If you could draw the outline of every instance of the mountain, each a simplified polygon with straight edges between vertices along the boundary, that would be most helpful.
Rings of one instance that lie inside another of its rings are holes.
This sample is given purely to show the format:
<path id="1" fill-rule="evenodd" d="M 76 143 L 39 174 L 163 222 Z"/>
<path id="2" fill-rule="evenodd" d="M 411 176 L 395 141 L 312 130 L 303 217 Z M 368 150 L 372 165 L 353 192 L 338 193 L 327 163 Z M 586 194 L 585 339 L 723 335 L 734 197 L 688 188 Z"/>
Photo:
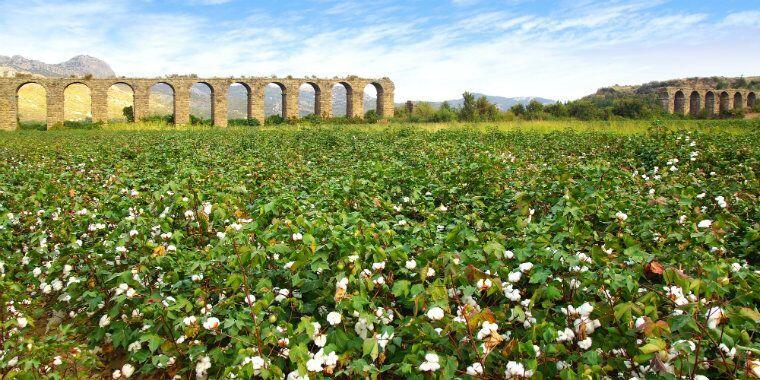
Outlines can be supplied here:
<path id="1" fill-rule="evenodd" d="M 552 104 L 557 102 L 555 100 L 539 97 L 507 97 L 488 95 L 477 93 L 473 93 L 476 99 L 485 96 L 488 101 L 496 105 L 499 109 L 504 111 L 507 110 L 516 104 L 521 104 L 526 105 L 535 100 L 543 104 Z M 464 101 L 463 97 L 458 99 L 446 100 L 449 105 L 454 108 L 462 108 Z M 443 102 L 425 102 L 430 104 L 435 108 L 439 108 Z M 405 103 L 397 103 L 396 106 L 403 106 Z M 423 101 L 414 101 L 414 103 L 419 103 Z"/>
<path id="2" fill-rule="evenodd" d="M 10 57 L 0 55 L 0 66 L 10 68 L 19 71 L 37 74 L 47 77 L 67 77 L 73 75 L 78 76 L 82 76 L 90 74 L 96 77 L 112 77 L 116 74 L 107 63 L 91 56 L 81 55 L 74 57 L 67 61 L 55 64 L 50 64 L 35 60 L 28 59 L 18 55 Z"/>

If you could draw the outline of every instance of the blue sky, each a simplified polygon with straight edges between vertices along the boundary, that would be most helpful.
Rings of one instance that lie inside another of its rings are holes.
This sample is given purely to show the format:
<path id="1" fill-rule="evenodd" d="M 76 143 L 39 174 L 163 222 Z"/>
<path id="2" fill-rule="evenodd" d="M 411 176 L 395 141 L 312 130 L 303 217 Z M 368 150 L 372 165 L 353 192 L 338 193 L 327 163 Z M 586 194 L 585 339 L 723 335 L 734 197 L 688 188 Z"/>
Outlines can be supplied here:
<path id="1" fill-rule="evenodd" d="M 107 60 L 119 75 L 152 76 L 176 73 L 194 73 L 205 76 L 255 75 L 388 76 L 396 82 L 396 100 L 418 99 L 437 100 L 456 98 L 465 90 L 505 96 L 540 96 L 565 100 L 579 97 L 611 84 L 632 84 L 680 77 L 723 75 L 760 75 L 760 0 L 667 1 L 663 0 L 615 1 L 444 0 L 440 1 L 391 0 L 357 1 L 314 0 L 310 1 L 195 0 L 183 1 L 136 0 L 70 1 L 47 0 L 0 0 L 0 55 L 20 55 L 49 62 L 59 62 L 81 53 Z"/>

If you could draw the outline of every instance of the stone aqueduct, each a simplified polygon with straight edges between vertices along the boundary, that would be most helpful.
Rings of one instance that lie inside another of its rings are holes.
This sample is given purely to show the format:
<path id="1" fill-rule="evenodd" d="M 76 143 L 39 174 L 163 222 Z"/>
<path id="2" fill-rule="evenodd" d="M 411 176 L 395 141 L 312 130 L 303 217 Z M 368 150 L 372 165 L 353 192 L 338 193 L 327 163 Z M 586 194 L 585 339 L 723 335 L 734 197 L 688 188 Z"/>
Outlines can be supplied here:
<path id="1" fill-rule="evenodd" d="M 271 78 L 257 77 L 231 78 L 199 78 L 192 76 L 171 76 L 162 78 L 38 78 L 26 77 L 0 78 L 0 129 L 11 130 L 17 128 L 18 102 L 18 92 L 22 86 L 32 83 L 42 86 L 46 93 L 47 124 L 48 128 L 64 121 L 64 92 L 71 84 L 83 84 L 90 89 L 92 120 L 96 122 L 108 122 L 108 89 L 115 85 L 127 85 L 132 89 L 135 120 L 148 116 L 150 88 L 154 85 L 162 83 L 171 87 L 174 95 L 174 119 L 176 124 L 188 124 L 190 120 L 190 87 L 199 83 L 207 85 L 211 90 L 211 109 L 212 121 L 215 126 L 227 127 L 228 117 L 227 96 L 230 86 L 234 84 L 242 85 L 248 93 L 247 117 L 264 121 L 264 88 L 271 84 L 277 85 L 282 90 L 282 117 L 287 118 L 295 118 L 299 117 L 298 100 L 300 87 L 304 84 L 310 85 L 315 91 L 314 114 L 324 117 L 332 117 L 332 87 L 341 83 L 346 89 L 346 115 L 350 117 L 364 117 L 364 88 L 368 85 L 374 86 L 377 92 L 377 102 L 376 111 L 380 117 L 392 117 L 394 110 L 394 84 L 389 78 L 369 79 L 352 76 L 344 78 L 325 79 L 311 78 Z"/>
<path id="2" fill-rule="evenodd" d="M 716 89 L 705 87 L 663 87 L 658 91 L 660 100 L 664 109 L 668 110 L 669 113 L 676 113 L 686 115 L 698 115 L 703 111 L 709 116 L 720 114 L 736 109 L 751 108 L 758 104 L 757 94 L 755 91 L 746 89 Z"/>

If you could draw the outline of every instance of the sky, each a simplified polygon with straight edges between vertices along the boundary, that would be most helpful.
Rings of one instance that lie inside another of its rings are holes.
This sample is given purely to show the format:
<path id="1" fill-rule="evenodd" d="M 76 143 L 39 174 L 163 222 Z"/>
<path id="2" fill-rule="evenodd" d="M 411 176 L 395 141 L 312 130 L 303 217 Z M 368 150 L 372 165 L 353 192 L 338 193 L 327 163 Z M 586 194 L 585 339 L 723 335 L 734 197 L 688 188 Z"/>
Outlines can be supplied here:
<path id="1" fill-rule="evenodd" d="M 760 0 L 647 0 L 621 1 L 567 0 L 552 1 L 510 0 L 373 0 L 369 1 L 299 0 L 114 0 L 88 1 L 32 0 L 0 0 L 0 55 L 19 55 L 53 64 L 83 53 L 107 61 L 119 76 L 159 76 L 169 74 L 197 74 L 201 76 L 339 76 L 390 77 L 396 84 L 396 101 L 456 99 L 464 90 L 502 96 L 537 96 L 566 101 L 584 96 L 601 87 L 696 76 L 760 76 Z"/>

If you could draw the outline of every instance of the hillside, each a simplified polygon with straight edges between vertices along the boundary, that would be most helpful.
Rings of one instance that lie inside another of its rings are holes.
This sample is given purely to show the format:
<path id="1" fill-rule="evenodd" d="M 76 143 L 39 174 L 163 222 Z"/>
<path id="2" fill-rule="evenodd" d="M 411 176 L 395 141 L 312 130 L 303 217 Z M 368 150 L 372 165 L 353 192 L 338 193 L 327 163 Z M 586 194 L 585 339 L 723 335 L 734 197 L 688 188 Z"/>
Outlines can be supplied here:
<path id="1" fill-rule="evenodd" d="M 485 96 L 488 101 L 496 105 L 500 110 L 505 111 L 512 107 L 513 105 L 518 104 L 528 105 L 533 99 L 543 104 L 552 104 L 557 102 L 555 100 L 539 97 L 507 97 L 488 95 L 477 93 L 472 94 L 477 98 Z M 445 100 L 451 107 L 457 108 L 461 108 L 465 99 L 462 98 Z M 436 102 L 414 101 L 412 103 L 419 103 L 424 102 L 429 104 L 435 108 L 439 108 L 443 102 Z M 397 103 L 396 106 L 403 106 L 405 103 Z"/>
<path id="2" fill-rule="evenodd" d="M 639 85 L 617 85 L 601 88 L 594 94 L 588 95 L 586 98 L 611 95 L 642 94 L 650 94 L 663 87 L 708 87 L 717 89 L 728 88 L 747 88 L 760 89 L 760 76 L 738 77 L 730 77 L 714 76 L 712 77 L 698 77 L 674 79 L 663 81 L 654 81 Z"/>
<path id="3" fill-rule="evenodd" d="M 0 55 L 0 66 L 34 74 L 50 77 L 55 77 L 82 76 L 90 74 L 96 77 L 112 77 L 116 74 L 107 63 L 91 56 L 81 55 L 72 58 L 64 62 L 54 64 L 50 64 L 16 55 L 11 57 Z"/>

